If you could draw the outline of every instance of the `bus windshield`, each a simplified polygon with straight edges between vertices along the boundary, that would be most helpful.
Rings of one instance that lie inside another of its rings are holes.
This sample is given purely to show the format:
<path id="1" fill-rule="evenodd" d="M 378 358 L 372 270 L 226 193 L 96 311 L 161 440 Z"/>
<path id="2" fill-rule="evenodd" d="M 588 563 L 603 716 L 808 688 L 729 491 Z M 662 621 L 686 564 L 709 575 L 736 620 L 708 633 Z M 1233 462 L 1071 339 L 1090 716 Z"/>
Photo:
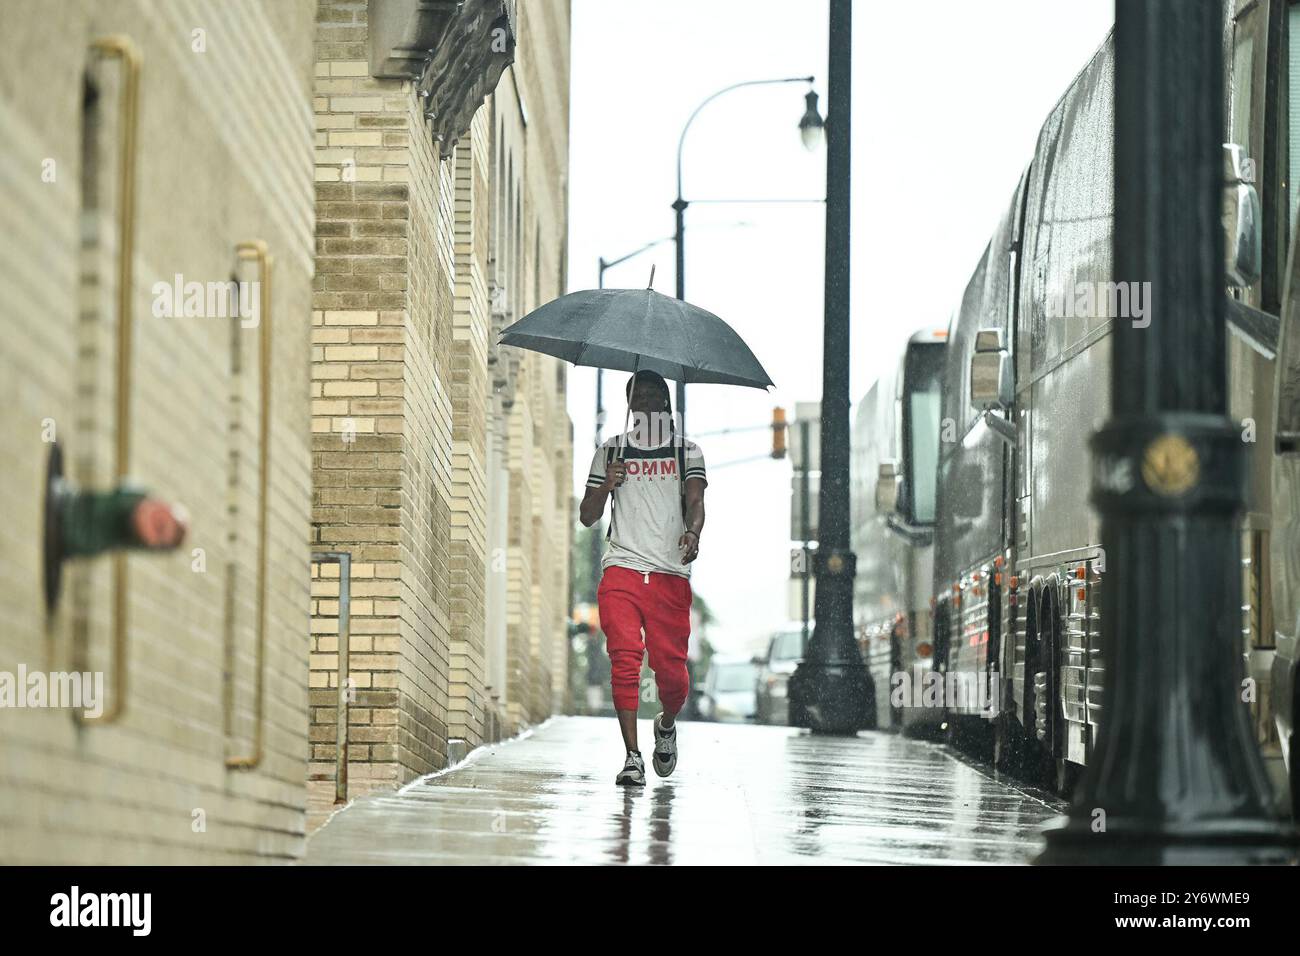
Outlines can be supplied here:
<path id="1" fill-rule="evenodd" d="M 903 404 L 905 453 L 908 459 L 905 473 L 909 478 L 910 488 L 905 490 L 913 521 L 918 524 L 932 523 L 935 519 L 936 485 L 940 420 L 940 377 L 945 349 L 943 343 L 918 343 L 909 347 L 904 388 L 905 399 Z"/>

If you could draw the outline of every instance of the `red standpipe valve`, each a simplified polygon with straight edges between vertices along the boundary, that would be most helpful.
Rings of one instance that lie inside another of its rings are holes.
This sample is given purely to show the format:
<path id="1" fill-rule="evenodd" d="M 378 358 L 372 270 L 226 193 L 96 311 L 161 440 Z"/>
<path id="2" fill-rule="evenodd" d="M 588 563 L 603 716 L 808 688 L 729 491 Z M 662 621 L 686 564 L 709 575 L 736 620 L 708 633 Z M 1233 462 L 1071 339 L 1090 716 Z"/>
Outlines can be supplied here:
<path id="1" fill-rule="evenodd" d="M 171 551 L 181 546 L 188 529 L 188 515 L 181 506 L 167 503 L 139 488 L 124 483 L 105 491 L 86 490 L 79 488 L 63 478 L 61 449 L 56 445 L 52 448 L 48 466 L 45 511 L 44 547 L 45 558 L 44 581 L 47 606 L 52 612 L 57 603 L 63 562 L 72 558 L 84 558 L 121 550 Z"/>

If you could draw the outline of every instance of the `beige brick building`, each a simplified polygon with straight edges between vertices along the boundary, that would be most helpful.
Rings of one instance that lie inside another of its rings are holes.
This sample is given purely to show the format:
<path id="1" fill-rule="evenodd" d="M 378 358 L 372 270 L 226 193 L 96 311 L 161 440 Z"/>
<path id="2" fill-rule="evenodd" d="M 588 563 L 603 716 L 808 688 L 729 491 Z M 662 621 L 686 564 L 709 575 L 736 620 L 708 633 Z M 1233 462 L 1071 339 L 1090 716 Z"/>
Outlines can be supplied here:
<path id="1" fill-rule="evenodd" d="M 0 34 L 0 394 L 7 412 L 0 419 L 0 603 L 0 862 L 286 862 L 301 856 L 306 833 L 334 803 L 340 722 L 345 719 L 349 797 L 398 785 L 555 712 L 565 692 L 571 442 L 562 363 L 493 346 L 498 329 L 565 288 L 568 0 L 471 0 L 445 6 L 390 0 L 61 0 L 57 19 L 40 0 L 9 0 Z M 46 609 L 46 476 L 56 438 L 67 478 L 86 491 L 111 491 L 122 475 L 188 512 L 188 536 L 178 550 L 106 554 L 63 562 L 58 601 Z M 15 705 L 15 674 L 103 673 L 105 714 L 93 720 L 68 707 Z M 341 628 L 340 557 L 349 561 L 347 628 Z"/>
<path id="2" fill-rule="evenodd" d="M 313 235 L 311 83 L 314 2 L 62 0 L 57 15 L 41 0 L 5 2 L 0 37 L 0 399 L 0 604 L 0 681 L 19 672 L 104 672 L 106 703 L 99 721 L 69 707 L 0 707 L 0 862 L 206 863 L 290 860 L 302 854 L 308 749 L 304 635 L 309 626 L 310 420 L 307 404 Z M 87 489 L 111 489 L 119 471 L 189 512 L 190 535 L 178 551 L 66 562 L 58 603 L 47 613 L 42 587 L 44 490 L 53 438 L 63 451 L 67 475 Z M 227 314 L 219 293 L 231 277 L 252 283 L 264 278 L 238 246 L 260 240 L 271 257 L 268 309 L 247 320 Z M 179 283 L 204 290 L 170 304 L 165 289 Z M 125 112 L 138 60 L 138 98 L 134 120 Z M 134 169 L 134 199 L 120 186 L 123 169 Z M 258 558 L 264 504 L 266 554 Z M 268 329 L 267 382 L 260 373 Z M 259 629 L 259 595 L 264 593 L 265 626 Z M 132 332 L 126 355 L 119 332 Z"/>
<path id="3" fill-rule="evenodd" d="M 399 785 L 553 713 L 565 680 L 571 442 L 562 363 L 540 355 L 498 354 L 494 333 L 538 303 L 563 293 L 567 159 L 568 7 L 564 0 L 466 3 L 449 26 L 435 14 L 409 18 L 402 3 L 321 0 L 318 10 L 315 86 L 318 259 L 312 317 L 313 551 L 349 553 L 352 563 L 347 633 L 348 795 Z M 312 632 L 312 795 L 317 811 L 334 802 L 338 749 L 340 641 L 338 565 L 315 566 Z"/>

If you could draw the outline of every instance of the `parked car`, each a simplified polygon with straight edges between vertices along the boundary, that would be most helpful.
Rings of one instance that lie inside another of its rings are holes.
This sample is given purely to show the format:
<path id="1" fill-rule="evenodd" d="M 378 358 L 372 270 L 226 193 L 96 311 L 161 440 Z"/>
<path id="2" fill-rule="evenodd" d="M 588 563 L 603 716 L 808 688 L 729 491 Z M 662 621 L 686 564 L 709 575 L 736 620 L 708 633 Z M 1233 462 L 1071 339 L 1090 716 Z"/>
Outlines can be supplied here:
<path id="1" fill-rule="evenodd" d="M 701 719 L 725 722 L 751 721 L 754 717 L 756 704 L 756 688 L 758 669 L 753 660 L 741 658 L 715 658 L 711 661 L 698 704 Z"/>
<path id="2" fill-rule="evenodd" d="M 758 667 L 755 719 L 757 723 L 784 725 L 789 724 L 788 693 L 788 681 L 803 656 L 802 635 L 802 623 L 796 622 L 784 626 L 771 636 L 766 654 L 755 658 L 754 662 Z M 809 631 L 811 635 L 814 623 L 809 621 Z"/>

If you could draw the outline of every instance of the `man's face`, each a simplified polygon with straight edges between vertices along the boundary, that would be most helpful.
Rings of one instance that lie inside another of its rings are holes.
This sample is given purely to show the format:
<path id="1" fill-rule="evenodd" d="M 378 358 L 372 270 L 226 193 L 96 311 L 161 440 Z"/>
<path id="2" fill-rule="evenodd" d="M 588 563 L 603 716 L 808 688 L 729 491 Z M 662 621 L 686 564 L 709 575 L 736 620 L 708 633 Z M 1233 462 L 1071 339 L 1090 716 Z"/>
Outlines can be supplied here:
<path id="1" fill-rule="evenodd" d="M 670 423 L 664 395 L 652 381 L 637 377 L 629 402 L 632 419 L 632 428 L 646 443 L 655 444 L 665 441 L 670 433 Z"/>
<path id="2" fill-rule="evenodd" d="M 638 378 L 632 392 L 629 405 L 632 412 L 648 415 L 666 411 L 663 395 L 655 383 L 651 381 Z"/>

